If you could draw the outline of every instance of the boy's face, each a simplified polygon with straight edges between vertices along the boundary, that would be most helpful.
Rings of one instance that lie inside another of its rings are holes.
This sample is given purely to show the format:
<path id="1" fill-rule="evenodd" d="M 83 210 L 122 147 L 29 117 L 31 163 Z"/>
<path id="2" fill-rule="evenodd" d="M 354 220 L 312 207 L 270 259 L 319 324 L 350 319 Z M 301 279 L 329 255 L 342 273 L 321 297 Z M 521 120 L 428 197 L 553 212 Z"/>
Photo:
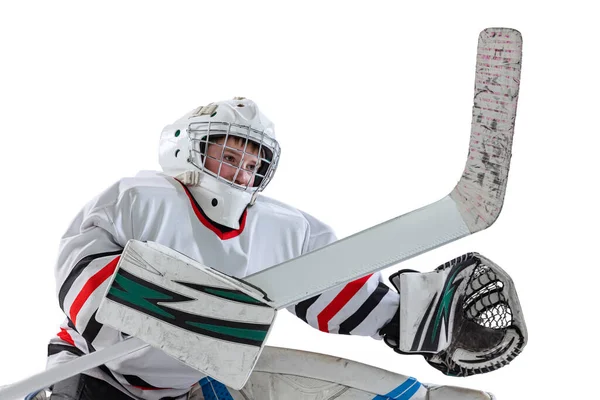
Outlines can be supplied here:
<path id="1" fill-rule="evenodd" d="M 251 142 L 249 142 L 244 154 L 245 140 L 234 137 L 229 137 L 223 147 L 224 138 L 217 139 L 216 142 L 208 144 L 206 161 L 204 165 L 206 169 L 231 182 L 248 187 L 253 187 L 255 176 L 253 172 L 257 171 L 260 164 L 258 153 L 258 147 Z"/>

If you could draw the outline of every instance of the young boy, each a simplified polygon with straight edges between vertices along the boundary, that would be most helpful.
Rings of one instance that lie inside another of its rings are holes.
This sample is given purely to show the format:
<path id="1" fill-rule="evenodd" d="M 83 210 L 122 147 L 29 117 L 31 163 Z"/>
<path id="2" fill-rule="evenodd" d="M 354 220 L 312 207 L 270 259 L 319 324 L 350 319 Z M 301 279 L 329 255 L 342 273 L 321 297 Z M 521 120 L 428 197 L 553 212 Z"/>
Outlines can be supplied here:
<path id="1" fill-rule="evenodd" d="M 144 172 L 133 178 L 121 179 L 87 204 L 74 220 L 62 239 L 55 273 L 59 303 L 67 316 L 57 336 L 50 340 L 48 368 L 125 340 L 122 333 L 96 322 L 95 315 L 124 246 L 131 239 L 158 242 L 222 272 L 240 278 L 335 242 L 336 236 L 330 227 L 304 212 L 260 194 L 274 176 L 281 155 L 272 124 L 250 99 L 236 98 L 200 107 L 165 128 L 161 135 L 159 156 L 162 172 Z M 193 386 L 205 376 L 154 348 L 146 348 L 55 384 L 51 399 L 185 399 Z M 379 337 L 379 330 L 392 320 L 399 308 L 399 295 L 382 282 L 380 274 L 376 273 L 292 306 L 289 310 L 308 324 L 325 332 Z"/>

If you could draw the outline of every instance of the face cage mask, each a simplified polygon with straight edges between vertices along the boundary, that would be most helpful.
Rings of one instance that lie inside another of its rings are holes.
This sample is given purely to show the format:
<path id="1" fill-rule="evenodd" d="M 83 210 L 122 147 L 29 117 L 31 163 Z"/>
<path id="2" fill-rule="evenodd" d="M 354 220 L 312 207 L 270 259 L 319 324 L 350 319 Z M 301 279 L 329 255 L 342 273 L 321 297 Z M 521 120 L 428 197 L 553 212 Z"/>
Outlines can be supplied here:
<path id="1" fill-rule="evenodd" d="M 280 157 L 280 148 L 278 142 L 260 131 L 245 125 L 241 125 L 224 122 L 214 122 L 191 122 L 187 130 L 190 143 L 190 155 L 189 162 L 203 172 L 212 176 L 219 181 L 244 192 L 248 191 L 258 193 L 266 187 L 274 175 Z M 226 150 L 231 150 L 239 155 L 240 160 L 237 166 L 223 160 Z M 252 170 L 242 168 L 242 164 L 247 157 L 256 158 L 259 165 Z M 220 174 L 224 166 L 236 169 L 231 181 Z M 241 171 L 249 173 L 251 177 L 246 184 L 235 183 L 237 178 Z M 206 166 L 207 158 L 218 162 L 217 172 L 209 170 Z M 218 146 L 221 151 L 216 157 L 207 154 L 208 146 Z M 226 145 L 230 137 L 238 139 L 241 148 Z M 258 149 L 257 153 L 253 153 L 254 148 L 247 143 L 253 143 Z M 222 143 L 216 143 L 218 139 L 223 139 Z M 253 185 L 249 184 L 254 177 Z"/>

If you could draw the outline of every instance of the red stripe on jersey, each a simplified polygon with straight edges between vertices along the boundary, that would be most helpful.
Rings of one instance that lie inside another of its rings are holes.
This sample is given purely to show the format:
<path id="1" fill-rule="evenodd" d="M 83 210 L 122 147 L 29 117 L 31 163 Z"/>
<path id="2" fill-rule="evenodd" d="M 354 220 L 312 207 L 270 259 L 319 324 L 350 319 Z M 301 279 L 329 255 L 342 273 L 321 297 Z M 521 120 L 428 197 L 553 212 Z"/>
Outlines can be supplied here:
<path id="1" fill-rule="evenodd" d="M 373 274 L 369 274 L 369 275 L 348 283 L 338 294 L 317 316 L 318 328 L 320 331 L 329 332 L 328 326 L 329 322 L 350 300 L 364 285 Z"/>
<path id="2" fill-rule="evenodd" d="M 211 220 L 210 220 L 204 216 L 192 195 L 186 186 L 180 181 L 176 179 L 183 187 L 187 196 L 188 196 L 194 212 L 197 217 L 203 225 L 215 233 L 220 239 L 225 240 L 230 239 L 236 237 L 242 233 L 244 229 L 246 221 L 247 213 L 247 209 L 245 209 L 241 217 L 239 230 L 233 229 L 229 231 L 225 232 L 221 231 L 218 227 L 213 224 Z"/>
<path id="3" fill-rule="evenodd" d="M 57 335 L 59 338 L 75 347 L 76 347 L 74 341 L 69 333 L 63 328 L 61 328 L 61 330 Z"/>
<path id="4" fill-rule="evenodd" d="M 113 274 L 120 258 L 120 256 L 118 256 L 110 262 L 90 278 L 85 284 L 75 299 L 70 308 L 70 314 L 69 316 L 74 325 L 76 323 L 76 319 L 79 312 L 91 294 L 105 281 Z"/>

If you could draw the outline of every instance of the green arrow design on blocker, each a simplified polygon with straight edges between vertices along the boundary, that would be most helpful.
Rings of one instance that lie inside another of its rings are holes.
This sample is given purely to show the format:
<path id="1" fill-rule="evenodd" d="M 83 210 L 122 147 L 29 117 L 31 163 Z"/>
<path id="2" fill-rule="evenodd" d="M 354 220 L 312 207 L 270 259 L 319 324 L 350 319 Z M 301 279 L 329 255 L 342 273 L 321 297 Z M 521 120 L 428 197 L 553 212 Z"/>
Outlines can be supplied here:
<path id="1" fill-rule="evenodd" d="M 208 293 L 224 298 L 229 298 L 229 299 L 241 302 L 253 304 L 262 304 L 261 302 L 255 299 L 248 295 L 241 292 L 235 292 L 223 290 L 221 289 L 207 288 L 204 290 Z"/>
<path id="2" fill-rule="evenodd" d="M 232 342 L 261 346 L 265 339 L 270 327 L 270 323 L 254 323 L 233 321 L 196 314 L 169 307 L 169 304 L 193 301 L 198 300 L 172 291 L 155 283 L 147 281 L 120 268 L 106 297 L 122 305 L 169 324 L 191 332 Z M 174 282 L 226 300 L 244 303 L 251 307 L 269 307 L 255 299 L 237 290 L 219 288 L 192 283 Z"/>
<path id="3" fill-rule="evenodd" d="M 173 296 L 153 289 L 150 287 L 142 285 L 124 276 L 121 272 L 115 276 L 113 284 L 109 290 L 109 294 L 115 297 L 138 307 L 170 319 L 175 319 L 175 316 L 165 310 L 156 304 L 159 301 L 174 301 Z M 192 300 L 188 298 L 183 299 L 179 299 L 176 301 Z M 115 284 L 123 288 L 119 289 Z M 150 299 L 155 301 L 149 301 Z"/>

